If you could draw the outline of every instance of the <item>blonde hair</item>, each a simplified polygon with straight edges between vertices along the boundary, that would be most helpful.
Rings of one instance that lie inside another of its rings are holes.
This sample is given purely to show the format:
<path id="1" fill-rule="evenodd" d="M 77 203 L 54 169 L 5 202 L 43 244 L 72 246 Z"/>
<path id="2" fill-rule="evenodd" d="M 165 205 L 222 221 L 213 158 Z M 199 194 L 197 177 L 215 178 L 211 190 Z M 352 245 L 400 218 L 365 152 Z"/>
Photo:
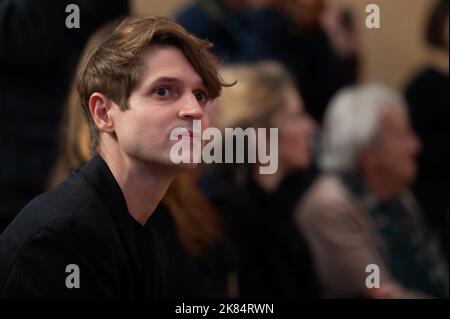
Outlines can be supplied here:
<path id="1" fill-rule="evenodd" d="M 215 120 L 216 126 L 223 132 L 228 128 L 235 128 L 239 127 L 245 130 L 249 128 L 266 128 L 279 127 L 279 123 L 275 121 L 276 115 L 287 102 L 287 90 L 296 88 L 295 82 L 287 70 L 277 62 L 269 61 L 254 63 L 255 64 L 228 66 L 223 68 L 219 71 L 226 82 L 235 81 L 235 85 L 224 89 L 218 103 L 218 109 Z M 245 188 L 247 183 L 251 177 L 254 164 L 244 160 L 244 164 L 236 164 L 226 165 L 229 170 L 236 186 L 240 188 Z M 253 143 L 254 141 L 248 140 L 243 143 Z"/>
<path id="2" fill-rule="evenodd" d="M 281 108 L 286 103 L 286 98 L 283 91 L 290 86 L 295 87 L 294 81 L 290 74 L 278 63 L 270 61 L 266 61 L 248 65 L 240 65 L 225 67 L 219 71 L 226 82 L 235 81 L 237 84 L 232 87 L 224 89 L 220 98 L 220 109 L 217 116 L 217 126 L 221 129 L 228 127 L 237 127 L 235 126 L 248 127 L 258 125 L 269 126 L 273 114 Z"/>

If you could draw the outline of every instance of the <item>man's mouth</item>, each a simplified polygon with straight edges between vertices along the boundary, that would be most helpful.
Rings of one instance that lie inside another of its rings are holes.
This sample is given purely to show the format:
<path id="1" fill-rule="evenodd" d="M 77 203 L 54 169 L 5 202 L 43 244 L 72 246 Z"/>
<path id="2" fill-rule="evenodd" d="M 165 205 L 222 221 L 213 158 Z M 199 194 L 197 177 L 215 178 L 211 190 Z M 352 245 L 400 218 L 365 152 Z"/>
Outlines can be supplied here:
<path id="1" fill-rule="evenodd" d="M 193 138 L 201 139 L 201 134 L 198 132 L 191 130 L 193 129 L 188 129 L 189 134 L 190 138 L 194 139 Z"/>
<path id="2" fill-rule="evenodd" d="M 201 134 L 198 132 L 196 132 L 191 129 L 185 129 L 183 133 L 178 136 L 178 140 L 181 140 L 185 138 L 189 138 L 190 140 L 199 139 L 200 141 L 201 137 Z"/>

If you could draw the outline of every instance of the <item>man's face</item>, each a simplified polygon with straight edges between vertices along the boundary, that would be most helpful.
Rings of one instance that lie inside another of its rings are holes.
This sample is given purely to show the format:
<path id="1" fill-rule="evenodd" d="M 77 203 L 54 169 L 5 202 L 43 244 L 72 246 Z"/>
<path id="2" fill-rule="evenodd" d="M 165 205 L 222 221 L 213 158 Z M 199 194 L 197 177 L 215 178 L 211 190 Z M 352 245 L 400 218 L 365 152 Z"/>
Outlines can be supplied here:
<path id="1" fill-rule="evenodd" d="M 395 108 L 390 108 L 384 115 L 381 124 L 379 133 L 370 149 L 372 155 L 373 163 L 372 168 L 377 175 L 382 176 L 392 184 L 400 188 L 405 187 L 414 179 L 416 173 L 416 156 L 420 147 L 420 143 L 411 128 L 407 113 L 401 109 Z"/>
<path id="2" fill-rule="evenodd" d="M 174 164 L 170 158 L 170 150 L 177 141 L 170 141 L 170 132 L 176 128 L 184 128 L 192 130 L 194 120 L 201 120 L 202 130 L 208 127 L 208 119 L 205 109 L 209 102 L 207 92 L 200 77 L 180 50 L 175 47 L 163 45 L 156 45 L 147 50 L 143 57 L 144 72 L 140 82 L 129 97 L 129 110 L 121 111 L 116 104 L 113 108 L 112 113 L 115 133 L 120 147 L 126 155 L 133 159 L 143 163 L 167 166 L 182 165 L 194 168 L 195 164 Z"/>

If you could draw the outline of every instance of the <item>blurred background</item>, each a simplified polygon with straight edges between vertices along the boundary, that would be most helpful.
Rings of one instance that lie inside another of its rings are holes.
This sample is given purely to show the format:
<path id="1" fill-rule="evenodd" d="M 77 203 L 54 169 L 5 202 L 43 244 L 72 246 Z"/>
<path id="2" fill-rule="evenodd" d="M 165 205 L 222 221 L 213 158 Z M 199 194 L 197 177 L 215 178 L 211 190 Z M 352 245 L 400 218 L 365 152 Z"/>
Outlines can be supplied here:
<path id="1" fill-rule="evenodd" d="M 361 36 L 361 51 L 363 56 L 360 68 L 360 76 L 362 80 L 379 81 L 394 87 L 401 89 L 414 73 L 426 64 L 429 57 L 430 51 L 424 40 L 423 31 L 428 20 L 428 15 L 435 2 L 431 0 L 417 0 L 413 1 L 403 0 L 390 1 L 386 0 L 373 1 L 357 0 L 339 0 L 338 2 L 351 11 L 355 21 L 355 27 Z M 186 0 L 175 0 L 171 1 L 155 0 L 150 1 L 144 0 L 132 0 L 130 3 L 132 12 L 139 15 L 151 15 L 172 16 L 192 1 Z M 379 5 L 381 9 L 381 19 L 382 27 L 378 29 L 366 29 L 365 22 L 368 13 L 365 12 L 366 6 L 372 3 Z"/>
<path id="2" fill-rule="evenodd" d="M 152 221 L 166 243 L 173 268 L 169 270 L 170 296 L 202 298 L 263 298 L 268 297 L 313 298 L 332 297 L 373 298 L 448 297 L 448 0 L 170 0 L 90 0 L 64 1 L 0 0 L 0 234 L 31 198 L 58 185 L 70 171 L 78 169 L 90 158 L 88 129 L 81 116 L 79 98 L 73 84 L 79 59 L 100 44 L 127 15 L 172 17 L 194 35 L 212 41 L 220 72 L 226 80 L 238 84 L 223 90 L 223 96 L 212 103 L 209 110 L 212 124 L 217 127 L 279 127 L 279 173 L 266 177 L 256 174 L 256 165 L 203 166 L 175 180 Z M 381 290 L 372 291 L 365 288 L 365 265 L 376 262 L 385 276 Z M 70 2 L 80 6 L 81 29 L 65 28 L 66 7 Z M 368 29 L 366 7 L 373 2 L 380 7 L 381 29 Z"/>

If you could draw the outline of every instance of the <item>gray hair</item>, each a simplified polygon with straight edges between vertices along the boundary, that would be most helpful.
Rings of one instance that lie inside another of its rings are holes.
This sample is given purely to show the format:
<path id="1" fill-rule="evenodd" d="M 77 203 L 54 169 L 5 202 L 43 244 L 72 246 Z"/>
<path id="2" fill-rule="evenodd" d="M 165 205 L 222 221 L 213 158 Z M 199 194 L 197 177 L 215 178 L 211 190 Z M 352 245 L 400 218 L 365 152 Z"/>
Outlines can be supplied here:
<path id="1" fill-rule="evenodd" d="M 334 96 L 329 104 L 325 115 L 323 129 L 321 139 L 321 146 L 319 160 L 319 165 L 321 169 L 328 172 L 341 173 L 351 173 L 357 171 L 357 158 L 359 153 L 373 141 L 379 130 L 381 120 L 383 115 L 387 109 L 394 107 L 407 111 L 405 100 L 399 93 L 383 86 L 371 84 L 369 85 L 359 85 L 343 89 Z"/>

